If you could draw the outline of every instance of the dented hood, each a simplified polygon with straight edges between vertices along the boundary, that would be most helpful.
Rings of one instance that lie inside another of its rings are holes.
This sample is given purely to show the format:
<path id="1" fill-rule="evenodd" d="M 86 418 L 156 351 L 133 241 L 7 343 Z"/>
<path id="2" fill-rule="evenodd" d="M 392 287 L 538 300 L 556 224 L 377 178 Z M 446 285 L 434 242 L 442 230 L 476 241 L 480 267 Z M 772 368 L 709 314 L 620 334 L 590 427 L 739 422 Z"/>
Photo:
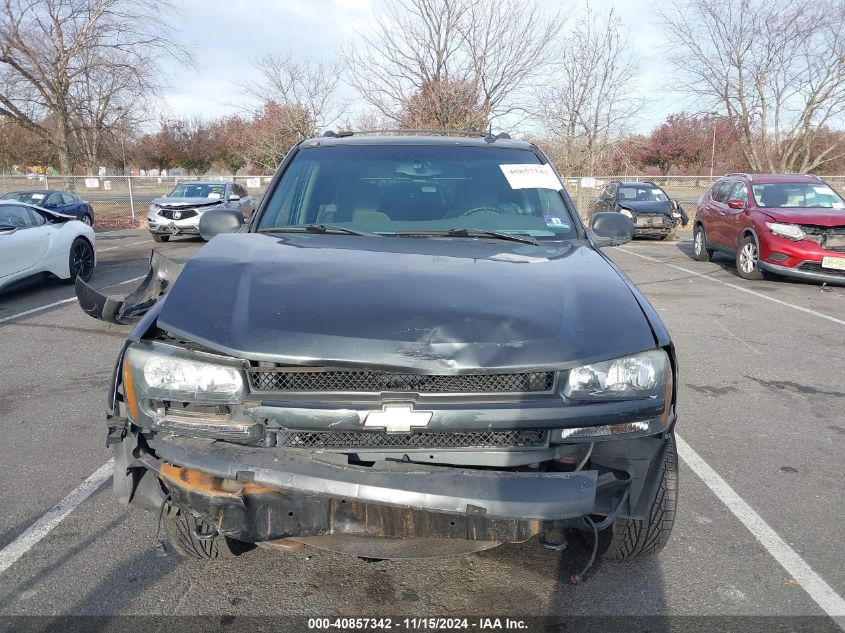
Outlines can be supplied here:
<path id="1" fill-rule="evenodd" d="M 286 233 L 221 235 L 202 248 L 185 266 L 166 298 L 158 317 L 158 326 L 174 335 L 238 357 L 293 364 L 372 367 L 447 372 L 475 369 L 554 368 L 639 352 L 655 345 L 651 328 L 627 283 L 601 255 L 581 241 L 537 246 L 495 240 L 374 237 Z"/>

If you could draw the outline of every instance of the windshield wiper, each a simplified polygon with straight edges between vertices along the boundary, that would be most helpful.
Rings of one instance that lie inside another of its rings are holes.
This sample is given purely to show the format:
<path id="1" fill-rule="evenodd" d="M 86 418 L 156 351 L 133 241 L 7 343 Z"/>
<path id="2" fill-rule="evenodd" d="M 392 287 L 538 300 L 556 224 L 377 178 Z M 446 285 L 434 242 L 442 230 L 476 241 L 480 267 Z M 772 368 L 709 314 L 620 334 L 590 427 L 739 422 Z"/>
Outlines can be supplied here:
<path id="1" fill-rule="evenodd" d="M 308 224 L 310 225 L 298 226 L 266 227 L 258 229 L 258 233 L 293 232 L 305 232 L 322 234 L 331 233 L 337 233 L 351 235 L 371 237 L 383 237 L 376 233 L 367 232 L 339 226 L 327 224 Z"/>
<path id="2" fill-rule="evenodd" d="M 427 236 L 468 237 L 486 237 L 534 245 L 538 245 L 538 242 L 532 237 L 494 231 L 462 228 L 452 228 L 446 231 L 400 231 L 395 234 L 400 237 Z"/>

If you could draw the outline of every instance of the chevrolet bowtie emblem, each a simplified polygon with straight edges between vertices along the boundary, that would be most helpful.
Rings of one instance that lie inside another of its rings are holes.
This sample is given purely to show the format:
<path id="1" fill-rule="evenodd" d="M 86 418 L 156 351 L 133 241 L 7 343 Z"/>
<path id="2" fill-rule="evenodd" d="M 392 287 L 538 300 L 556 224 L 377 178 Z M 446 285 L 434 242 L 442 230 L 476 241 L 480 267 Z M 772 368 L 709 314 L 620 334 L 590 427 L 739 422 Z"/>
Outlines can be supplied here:
<path id="1" fill-rule="evenodd" d="M 409 406 L 385 406 L 382 411 L 373 411 L 368 414 L 364 423 L 364 427 L 377 428 L 382 428 L 388 433 L 410 433 L 412 427 L 424 427 L 428 425 L 433 414 L 428 411 L 415 411 Z"/>

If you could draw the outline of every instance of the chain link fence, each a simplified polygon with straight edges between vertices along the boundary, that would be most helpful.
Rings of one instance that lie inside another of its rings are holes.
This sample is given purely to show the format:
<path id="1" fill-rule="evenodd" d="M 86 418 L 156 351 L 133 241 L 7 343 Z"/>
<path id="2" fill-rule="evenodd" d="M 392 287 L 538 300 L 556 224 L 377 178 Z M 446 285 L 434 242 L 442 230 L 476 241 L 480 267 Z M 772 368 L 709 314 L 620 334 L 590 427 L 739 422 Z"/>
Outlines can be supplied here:
<path id="1" fill-rule="evenodd" d="M 28 174 L 30 175 L 0 175 L 0 195 L 13 191 L 53 190 L 68 191 L 93 204 L 95 219 L 95 226 L 99 228 L 117 228 L 146 227 L 146 212 L 151 201 L 155 198 L 167 195 L 178 183 L 199 179 L 194 176 L 69 176 Z M 580 213 L 585 219 L 594 201 L 608 183 L 616 181 L 648 181 L 657 184 L 682 205 L 690 218 L 694 218 L 697 202 L 704 193 L 719 177 L 690 176 L 610 175 L 612 176 L 565 177 L 564 182 Z M 222 180 L 233 181 L 243 186 L 257 200 L 263 195 L 270 181 L 270 176 L 206 177 L 202 180 Z M 845 176 L 828 176 L 823 179 L 841 193 L 845 187 Z"/>
<path id="2" fill-rule="evenodd" d="M 119 228 L 146 227 L 146 213 L 152 200 L 167 195 L 180 182 L 199 180 L 194 176 L 70 176 L 29 174 L 25 175 L 0 175 L 0 195 L 14 191 L 55 190 L 69 192 L 90 203 L 93 208 L 96 228 Z M 239 177 L 203 177 L 202 180 L 220 180 L 233 181 L 243 186 L 257 200 L 262 196 L 270 180 L 269 176 Z"/>

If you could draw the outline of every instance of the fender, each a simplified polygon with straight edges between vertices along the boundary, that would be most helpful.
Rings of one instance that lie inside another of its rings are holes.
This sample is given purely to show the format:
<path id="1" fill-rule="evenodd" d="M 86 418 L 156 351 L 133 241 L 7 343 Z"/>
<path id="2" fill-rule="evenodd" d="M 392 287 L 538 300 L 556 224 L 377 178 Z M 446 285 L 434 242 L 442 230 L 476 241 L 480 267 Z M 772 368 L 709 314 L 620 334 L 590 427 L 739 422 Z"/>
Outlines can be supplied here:
<path id="1" fill-rule="evenodd" d="M 75 284 L 75 290 L 79 305 L 85 313 L 94 318 L 107 322 L 124 325 L 137 323 L 160 299 L 166 295 L 181 272 L 183 266 L 153 250 L 150 261 L 150 269 L 145 278 L 136 289 L 122 300 L 102 294 L 77 277 Z"/>

